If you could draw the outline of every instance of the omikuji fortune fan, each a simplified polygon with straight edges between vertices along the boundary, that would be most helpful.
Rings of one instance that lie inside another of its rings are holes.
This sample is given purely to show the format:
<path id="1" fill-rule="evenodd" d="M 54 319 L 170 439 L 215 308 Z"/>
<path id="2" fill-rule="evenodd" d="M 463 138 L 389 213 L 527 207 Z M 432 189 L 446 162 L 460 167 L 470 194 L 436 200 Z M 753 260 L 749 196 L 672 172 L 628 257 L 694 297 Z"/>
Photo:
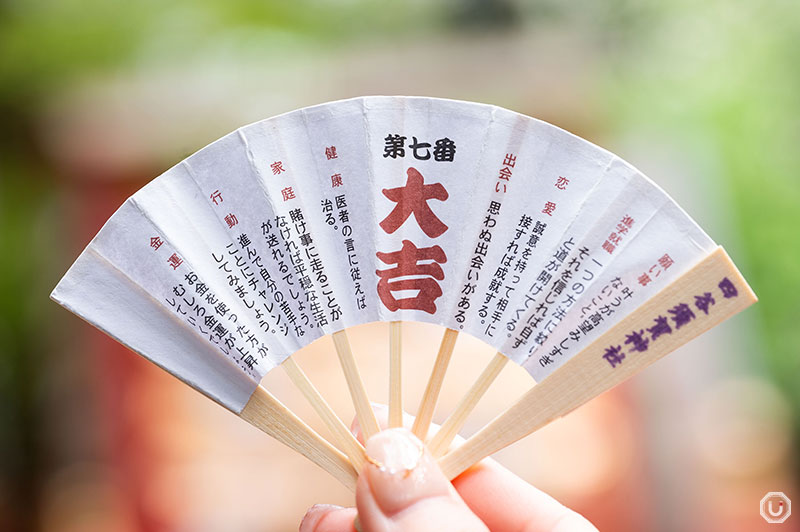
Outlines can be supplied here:
<path id="1" fill-rule="evenodd" d="M 351 352 L 345 329 L 365 322 L 390 321 L 390 425 L 399 426 L 402 413 L 400 377 L 400 324 L 407 319 L 435 323 L 446 328 L 413 431 L 424 440 L 458 332 L 471 333 L 497 350 L 497 354 L 428 445 L 451 478 L 475 462 L 565 414 L 757 300 L 729 258 L 660 188 L 618 157 L 547 123 L 490 105 L 427 98 L 365 97 L 302 109 L 241 128 L 185 159 L 127 199 L 91 242 L 52 293 L 56 301 L 238 415 L 308 457 L 351 488 L 364 460 L 364 450 L 289 356 L 317 338 L 331 333 L 365 436 L 379 430 Z M 454 435 L 509 358 L 524 367 L 537 383 L 520 400 L 457 449 L 447 452 Z M 321 438 L 259 385 L 260 378 L 281 364 L 330 428 L 332 444 Z"/>

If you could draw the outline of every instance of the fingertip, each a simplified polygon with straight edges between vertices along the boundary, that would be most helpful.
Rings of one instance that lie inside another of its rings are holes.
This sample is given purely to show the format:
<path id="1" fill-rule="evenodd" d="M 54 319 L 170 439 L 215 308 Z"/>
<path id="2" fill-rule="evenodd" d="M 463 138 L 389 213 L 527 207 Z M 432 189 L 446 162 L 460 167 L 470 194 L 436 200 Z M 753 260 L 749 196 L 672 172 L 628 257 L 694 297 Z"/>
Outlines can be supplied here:
<path id="1" fill-rule="evenodd" d="M 386 430 L 371 437 L 366 444 L 368 461 L 357 483 L 356 500 L 360 520 L 366 530 L 411 530 L 420 531 L 457 529 L 467 531 L 486 531 L 485 527 L 469 510 L 419 439 L 406 429 L 395 428 Z"/>
<path id="2" fill-rule="evenodd" d="M 353 508 L 346 508 L 336 505 L 322 504 L 318 504 L 311 507 L 306 513 L 302 520 L 299 528 L 299 532 L 343 532 L 355 530 L 353 523 L 356 516 L 356 510 Z"/>
<path id="3" fill-rule="evenodd" d="M 448 493 L 449 485 L 419 439 L 405 429 L 397 428 L 385 430 L 371 437 L 365 445 L 368 463 L 365 469 L 365 476 L 371 493 L 383 514 L 389 516 L 409 506 L 420 499 L 434 495 L 443 495 Z"/>

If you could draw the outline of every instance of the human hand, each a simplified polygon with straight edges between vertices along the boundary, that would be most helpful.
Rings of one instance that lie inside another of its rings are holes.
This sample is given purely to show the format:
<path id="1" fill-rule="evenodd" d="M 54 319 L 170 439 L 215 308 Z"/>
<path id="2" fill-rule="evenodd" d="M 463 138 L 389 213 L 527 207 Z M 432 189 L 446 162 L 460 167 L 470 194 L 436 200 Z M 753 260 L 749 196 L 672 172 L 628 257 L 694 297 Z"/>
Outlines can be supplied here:
<path id="1" fill-rule="evenodd" d="M 316 505 L 307 512 L 300 526 L 300 532 L 397 532 L 460 531 L 467 532 L 504 531 L 536 532 L 541 531 L 595 531 L 595 527 L 579 514 L 569 509 L 490 459 L 482 461 L 449 482 L 423 444 L 409 430 L 398 428 L 383 431 L 371 437 L 365 446 L 369 460 L 359 476 L 356 491 L 356 508 L 345 508 L 329 505 Z"/>

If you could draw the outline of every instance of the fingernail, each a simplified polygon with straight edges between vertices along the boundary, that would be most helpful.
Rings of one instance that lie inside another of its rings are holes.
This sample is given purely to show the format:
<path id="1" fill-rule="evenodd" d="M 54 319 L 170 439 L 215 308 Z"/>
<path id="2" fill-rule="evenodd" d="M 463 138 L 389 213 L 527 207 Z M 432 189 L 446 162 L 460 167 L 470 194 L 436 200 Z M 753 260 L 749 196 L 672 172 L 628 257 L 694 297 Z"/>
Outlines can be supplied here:
<path id="1" fill-rule="evenodd" d="M 366 446 L 367 460 L 382 472 L 391 475 L 401 473 L 408 474 L 418 466 L 424 454 L 424 446 L 421 441 L 408 431 L 404 429 L 397 428 L 381 432 L 382 437 L 372 437 Z"/>
<path id="2" fill-rule="evenodd" d="M 299 532 L 308 532 L 313 531 L 318 523 L 326 513 L 343 508 L 340 506 L 328 504 L 318 504 L 311 507 L 306 513 L 302 520 L 299 528 Z"/>
<path id="3" fill-rule="evenodd" d="M 425 497 L 448 493 L 449 483 L 419 439 L 406 429 L 396 428 L 382 431 L 369 439 L 366 446 L 366 452 L 369 462 L 365 467 L 365 473 L 375 500 L 385 515 L 392 515 Z"/>

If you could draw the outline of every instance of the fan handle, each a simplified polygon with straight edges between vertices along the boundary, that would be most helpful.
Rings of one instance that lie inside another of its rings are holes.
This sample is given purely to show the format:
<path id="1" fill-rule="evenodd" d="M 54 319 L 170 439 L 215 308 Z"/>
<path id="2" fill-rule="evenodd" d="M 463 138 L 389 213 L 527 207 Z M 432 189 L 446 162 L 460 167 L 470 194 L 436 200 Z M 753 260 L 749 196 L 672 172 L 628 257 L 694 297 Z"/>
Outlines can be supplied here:
<path id="1" fill-rule="evenodd" d="M 452 479 L 480 460 L 517 441 L 554 420 L 565 415 L 593 398 L 617 385 L 702 333 L 734 315 L 757 301 L 756 296 L 722 247 L 718 247 L 715 251 L 643 304 L 595 341 L 525 393 L 516 403 L 471 437 L 462 445 L 444 456 L 439 463 L 446 475 Z M 651 339 L 646 349 L 639 351 L 627 349 L 626 338 L 634 331 L 644 331 L 653 326 L 655 317 L 670 316 L 668 309 L 675 309 L 680 305 L 687 305 L 694 316 L 689 320 L 669 321 L 671 332 Z M 715 302 L 704 312 L 695 306 L 695 296 L 711 293 Z M 624 356 L 619 356 L 619 347 L 626 348 Z"/>

